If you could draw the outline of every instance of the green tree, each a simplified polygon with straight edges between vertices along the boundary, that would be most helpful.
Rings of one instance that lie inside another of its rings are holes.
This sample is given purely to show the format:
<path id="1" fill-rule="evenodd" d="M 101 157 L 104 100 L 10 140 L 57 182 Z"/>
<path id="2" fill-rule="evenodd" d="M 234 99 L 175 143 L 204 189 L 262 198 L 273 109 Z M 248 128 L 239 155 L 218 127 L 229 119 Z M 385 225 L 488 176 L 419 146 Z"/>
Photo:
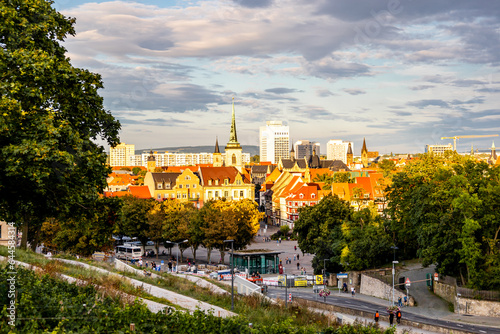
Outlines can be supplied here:
<path id="1" fill-rule="evenodd" d="M 132 170 L 133 175 L 138 175 L 141 171 L 142 169 L 139 167 L 133 167 Z"/>
<path id="2" fill-rule="evenodd" d="M 387 159 L 385 159 L 381 161 L 376 165 L 382 170 L 384 178 L 385 177 L 389 177 L 396 169 L 396 165 L 394 161 Z"/>
<path id="3" fill-rule="evenodd" d="M 355 181 L 353 180 L 355 179 L 351 178 L 351 174 L 348 172 L 336 172 L 333 176 L 333 182 L 336 183 L 352 183 Z"/>
<path id="4" fill-rule="evenodd" d="M 327 190 L 331 189 L 331 185 L 333 182 L 333 177 L 327 173 L 323 173 L 325 174 L 316 175 L 316 176 L 313 180 L 313 182 L 319 182 L 324 183 L 323 187 L 322 188 L 323 190 Z"/>
<path id="5" fill-rule="evenodd" d="M 108 112 L 103 109 L 102 98 L 96 93 L 102 86 L 100 76 L 72 66 L 65 54 L 66 50 L 60 45 L 67 35 L 74 35 L 74 19 L 68 19 L 51 7 L 51 2 L 38 0 L 22 1 L 0 1 L 0 8 L 0 111 L 2 115 L 0 121 L 0 220 L 15 221 L 23 232 L 22 246 L 26 247 L 28 239 L 35 248 L 42 223 L 49 217 L 73 216 L 70 210 L 75 205 L 95 201 L 106 185 L 105 179 L 110 171 L 106 164 L 106 154 L 103 147 L 97 144 L 95 140 L 100 138 L 112 146 L 118 144 L 119 122 Z"/>
<path id="6" fill-rule="evenodd" d="M 143 246 L 143 253 L 150 235 L 149 231 L 151 227 L 149 215 L 156 202 L 154 199 L 142 199 L 131 196 L 122 197 L 123 204 L 119 214 L 119 223 L 114 232 L 133 237 L 135 237 L 140 241 Z M 155 225 L 152 229 L 156 228 L 156 225 Z"/>

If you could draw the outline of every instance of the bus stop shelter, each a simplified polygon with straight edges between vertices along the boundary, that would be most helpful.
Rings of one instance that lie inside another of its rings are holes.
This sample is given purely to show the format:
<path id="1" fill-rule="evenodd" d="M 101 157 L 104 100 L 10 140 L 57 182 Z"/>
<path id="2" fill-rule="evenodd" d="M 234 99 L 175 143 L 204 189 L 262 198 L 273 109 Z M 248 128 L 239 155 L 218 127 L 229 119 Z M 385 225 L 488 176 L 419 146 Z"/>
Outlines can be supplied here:
<path id="1" fill-rule="evenodd" d="M 234 251 L 234 267 L 240 271 L 245 272 L 249 274 L 255 273 L 266 274 L 273 274 L 278 273 L 279 259 L 279 254 L 284 253 L 280 251 L 262 250 L 242 250 L 240 251 Z"/>

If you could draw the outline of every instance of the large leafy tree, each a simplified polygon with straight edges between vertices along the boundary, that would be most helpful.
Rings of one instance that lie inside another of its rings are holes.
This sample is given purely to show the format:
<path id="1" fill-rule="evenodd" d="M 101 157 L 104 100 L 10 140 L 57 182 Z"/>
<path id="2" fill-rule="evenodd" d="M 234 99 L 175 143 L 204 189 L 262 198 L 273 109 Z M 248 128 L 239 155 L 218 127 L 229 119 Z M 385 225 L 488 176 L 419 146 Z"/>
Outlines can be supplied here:
<path id="1" fill-rule="evenodd" d="M 52 2 L 41 0 L 1 0 L 0 5 L 0 103 L 0 202 L 0 219 L 17 222 L 23 231 L 23 247 L 28 243 L 28 231 L 38 232 L 45 218 L 68 214 L 75 205 L 85 208 L 97 199 L 97 195 L 105 186 L 105 178 L 109 172 L 104 148 L 95 142 L 99 138 L 112 146 L 118 143 L 119 122 L 103 108 L 102 99 L 96 91 L 103 86 L 100 76 L 83 69 L 73 67 L 65 54 L 66 50 L 60 44 L 66 36 L 74 34 L 74 19 L 66 18 L 51 7 Z"/>

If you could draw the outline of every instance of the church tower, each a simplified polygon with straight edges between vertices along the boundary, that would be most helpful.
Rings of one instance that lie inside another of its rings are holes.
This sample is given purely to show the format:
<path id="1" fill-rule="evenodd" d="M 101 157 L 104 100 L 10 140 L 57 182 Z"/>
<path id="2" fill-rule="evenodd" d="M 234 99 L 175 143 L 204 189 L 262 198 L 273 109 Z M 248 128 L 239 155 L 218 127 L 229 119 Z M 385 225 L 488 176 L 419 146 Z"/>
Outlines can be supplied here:
<path id="1" fill-rule="evenodd" d="M 487 161 L 488 161 L 488 164 L 495 165 L 497 162 L 497 157 L 496 150 L 494 142 L 492 144 L 491 150 L 491 154 Z"/>
<path id="2" fill-rule="evenodd" d="M 153 154 L 153 152 L 151 149 L 150 154 L 147 160 L 147 171 L 152 173 L 155 172 L 156 166 L 156 162 L 155 158 Z"/>
<path id="3" fill-rule="evenodd" d="M 347 154 L 346 152 L 347 157 L 346 158 L 347 166 L 349 166 L 353 164 L 353 154 L 351 144 L 349 141 L 348 147 Z"/>
<path id="4" fill-rule="evenodd" d="M 365 139 L 364 137 L 363 144 L 361 152 L 361 161 L 363 165 L 364 168 L 368 167 L 368 151 L 366 145 Z"/>
<path id="5" fill-rule="evenodd" d="M 223 165 L 223 163 L 222 154 L 221 154 L 219 149 L 218 138 L 216 138 L 215 150 L 213 156 L 213 167 L 222 167 Z"/>
<path id="6" fill-rule="evenodd" d="M 290 153 L 290 158 L 293 163 L 295 160 L 295 152 L 293 143 L 293 139 L 292 142 Z"/>
<path id="7" fill-rule="evenodd" d="M 234 98 L 233 96 L 232 111 L 232 120 L 230 134 L 230 138 L 225 148 L 225 166 L 233 166 L 237 168 L 241 173 L 243 170 L 242 153 L 242 149 L 237 139 L 236 126 L 235 119 Z"/>

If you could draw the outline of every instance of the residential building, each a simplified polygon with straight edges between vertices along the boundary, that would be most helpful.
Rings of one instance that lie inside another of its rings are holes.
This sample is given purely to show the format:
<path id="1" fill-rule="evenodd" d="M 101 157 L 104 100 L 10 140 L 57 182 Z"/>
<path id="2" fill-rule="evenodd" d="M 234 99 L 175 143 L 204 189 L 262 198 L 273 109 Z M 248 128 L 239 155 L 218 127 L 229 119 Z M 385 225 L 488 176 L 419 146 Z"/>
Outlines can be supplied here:
<path id="1" fill-rule="evenodd" d="M 199 207 L 201 207 L 203 200 L 203 189 L 200 182 L 200 178 L 197 173 L 186 167 L 182 172 L 162 172 L 158 173 L 154 172 L 147 172 L 144 181 L 144 185 L 148 187 L 151 197 L 159 200 L 176 199 L 181 202 L 194 202 Z"/>
<path id="2" fill-rule="evenodd" d="M 353 142 L 340 140 L 341 139 L 334 139 L 336 140 L 331 140 L 327 142 L 327 160 L 339 160 L 348 165 L 348 158 L 349 144 L 351 147 L 351 154 L 354 147 Z"/>
<path id="3" fill-rule="evenodd" d="M 267 121 L 265 126 L 260 127 L 259 137 L 260 151 L 260 161 L 276 164 L 281 159 L 279 158 L 289 159 L 289 150 L 290 146 L 289 139 L 289 126 L 285 126 L 282 121 Z"/>
<path id="4" fill-rule="evenodd" d="M 213 199 L 215 200 L 224 198 L 232 200 L 250 199 L 254 201 L 254 194 L 255 186 L 251 181 L 250 175 L 245 173 L 240 173 L 237 168 L 233 166 L 227 167 L 199 167 L 198 173 L 203 192 L 203 197 L 205 201 Z"/>
<path id="5" fill-rule="evenodd" d="M 114 147 L 110 147 L 109 163 L 111 167 L 118 166 L 130 166 L 130 162 L 133 161 L 133 157 L 135 156 L 135 145 L 131 144 L 120 143 Z"/>
<path id="6" fill-rule="evenodd" d="M 318 155 L 320 151 L 320 143 L 316 142 L 312 142 L 308 140 L 300 140 L 294 143 L 295 160 L 296 159 L 301 159 L 305 158 L 308 159 L 311 155 L 312 157 L 313 150 L 314 152 L 315 150 Z"/>
<path id="7" fill-rule="evenodd" d="M 433 153 L 437 155 L 442 155 L 447 151 L 453 151 L 453 147 L 451 143 L 447 144 L 449 145 L 426 145 L 425 149 L 425 153 Z"/>

